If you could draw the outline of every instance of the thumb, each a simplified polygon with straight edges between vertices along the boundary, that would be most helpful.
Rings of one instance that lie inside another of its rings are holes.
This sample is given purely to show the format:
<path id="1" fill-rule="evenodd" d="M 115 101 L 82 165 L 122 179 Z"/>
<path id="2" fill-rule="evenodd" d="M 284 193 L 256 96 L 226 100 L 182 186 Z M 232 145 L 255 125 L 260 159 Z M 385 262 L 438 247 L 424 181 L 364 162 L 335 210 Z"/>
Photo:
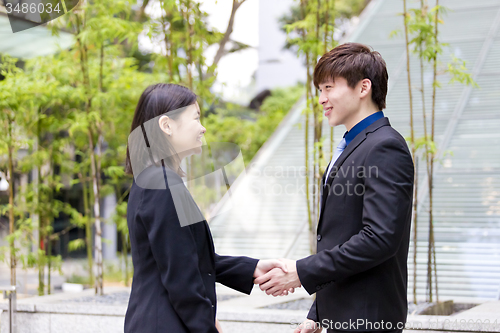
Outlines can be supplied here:
<path id="1" fill-rule="evenodd" d="M 288 270 L 286 264 L 282 259 L 278 259 L 275 264 L 275 268 L 281 268 L 284 273 L 288 273 Z"/>
<path id="2" fill-rule="evenodd" d="M 284 258 L 281 258 L 277 260 L 283 265 L 278 267 L 283 270 L 283 272 L 288 273 L 288 269 L 286 265 L 286 260 L 288 260 Z"/>

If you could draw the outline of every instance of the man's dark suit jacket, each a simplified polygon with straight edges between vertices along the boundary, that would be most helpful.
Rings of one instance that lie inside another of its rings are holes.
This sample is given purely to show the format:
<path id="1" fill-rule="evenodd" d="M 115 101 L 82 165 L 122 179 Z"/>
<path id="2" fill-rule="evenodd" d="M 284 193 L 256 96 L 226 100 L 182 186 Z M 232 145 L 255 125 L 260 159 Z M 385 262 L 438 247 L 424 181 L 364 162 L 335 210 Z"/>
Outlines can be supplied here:
<path id="1" fill-rule="evenodd" d="M 173 333 L 218 333 L 215 326 L 216 304 L 215 281 L 249 295 L 253 286 L 253 274 L 258 260 L 245 257 L 220 256 L 216 254 L 208 224 L 204 221 L 181 227 L 168 184 L 181 183 L 182 179 L 168 168 L 151 167 L 139 175 L 147 180 L 142 179 L 141 189 L 134 180 L 130 193 L 128 204 L 127 219 L 130 236 L 134 273 L 131 293 L 125 320 L 125 333 L 134 333 L 164 332 Z"/>
<path id="2" fill-rule="evenodd" d="M 407 261 L 410 231 L 414 176 L 414 166 L 407 144 L 402 136 L 391 127 L 387 117 L 376 121 L 355 137 L 334 164 L 323 192 L 321 210 L 317 231 L 317 254 L 297 261 L 297 271 L 302 285 L 310 295 L 316 292 L 316 298 L 307 317 L 317 322 L 328 322 L 329 331 L 377 331 L 374 326 L 357 326 L 343 324 L 355 322 L 359 319 L 373 323 L 384 321 L 386 331 L 390 322 L 393 331 L 397 329 L 397 323 L 405 323 L 407 313 Z"/>

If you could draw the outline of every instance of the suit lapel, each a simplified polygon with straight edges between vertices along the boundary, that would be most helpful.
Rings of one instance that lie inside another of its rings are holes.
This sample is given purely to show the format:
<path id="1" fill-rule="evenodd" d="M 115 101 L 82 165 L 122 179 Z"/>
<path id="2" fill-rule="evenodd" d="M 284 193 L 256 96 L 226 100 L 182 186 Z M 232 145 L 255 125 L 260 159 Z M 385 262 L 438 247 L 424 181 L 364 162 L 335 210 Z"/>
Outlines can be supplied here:
<path id="1" fill-rule="evenodd" d="M 386 126 L 390 126 L 389 119 L 385 117 L 376 121 L 356 136 L 349 144 L 333 165 L 330 173 L 328 177 L 326 185 L 324 186 L 327 190 L 325 191 L 321 186 L 321 197 L 322 199 L 320 213 L 320 218 L 318 222 L 318 227 L 321 222 L 325 204 L 326 200 L 334 179 L 338 171 L 343 163 L 352 152 L 360 145 L 364 142 L 368 134 L 375 131 L 381 127 Z M 323 176 L 322 184 L 324 184 L 325 177 L 326 175 Z"/>
<path id="2" fill-rule="evenodd" d="M 331 159 L 330 161 L 326 167 L 325 171 L 321 180 L 320 187 L 320 198 L 324 197 L 323 196 L 323 190 L 325 182 L 325 178 L 328 171 L 329 165 L 330 167 Z"/>
<path id="3" fill-rule="evenodd" d="M 342 153 L 336 161 L 331 170 L 326 183 L 325 188 L 330 188 L 335 177 L 339 169 L 342 165 L 346 158 L 366 139 L 366 133 L 367 132 L 363 131 L 354 138 Z M 323 192 L 322 201 L 322 206 L 323 206 L 327 196 L 328 190 Z"/>

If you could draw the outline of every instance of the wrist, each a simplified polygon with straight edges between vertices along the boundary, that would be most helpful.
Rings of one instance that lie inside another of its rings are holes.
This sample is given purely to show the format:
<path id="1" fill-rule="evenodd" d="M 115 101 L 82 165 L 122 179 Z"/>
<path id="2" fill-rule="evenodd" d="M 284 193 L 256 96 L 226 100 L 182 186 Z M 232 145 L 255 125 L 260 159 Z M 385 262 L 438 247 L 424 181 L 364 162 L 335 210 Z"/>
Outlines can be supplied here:
<path id="1" fill-rule="evenodd" d="M 301 286 L 301 284 L 300 279 L 298 275 L 297 268 L 297 262 L 295 261 L 293 261 L 293 265 L 291 265 L 291 271 L 293 275 L 294 279 L 294 288 L 302 287 Z"/>
<path id="2" fill-rule="evenodd" d="M 261 260 L 258 260 L 255 266 L 254 270 L 253 275 L 252 274 L 253 279 L 257 278 L 257 272 L 259 268 L 259 264 Z"/>

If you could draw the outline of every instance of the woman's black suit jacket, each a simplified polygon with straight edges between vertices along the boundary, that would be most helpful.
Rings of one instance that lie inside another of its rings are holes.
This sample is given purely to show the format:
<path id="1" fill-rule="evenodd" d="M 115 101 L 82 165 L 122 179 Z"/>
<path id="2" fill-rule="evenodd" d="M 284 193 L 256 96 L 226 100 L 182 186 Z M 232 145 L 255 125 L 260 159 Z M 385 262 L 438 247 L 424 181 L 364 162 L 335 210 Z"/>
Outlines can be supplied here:
<path id="1" fill-rule="evenodd" d="M 181 227 L 174 204 L 172 194 L 168 184 L 182 183 L 182 179 L 170 169 L 162 167 L 152 167 L 142 172 L 137 180 L 140 186 L 134 181 L 130 193 L 128 204 L 127 219 L 130 236 L 134 273 L 131 293 L 125 319 L 125 333 L 167 332 L 172 333 L 192 332 L 197 333 L 216 333 L 215 321 L 216 309 L 215 281 L 239 291 L 250 295 L 253 285 L 253 274 L 258 260 L 245 257 L 220 256 L 216 254 L 208 225 L 205 220 L 200 222 Z M 186 188 L 186 194 L 192 200 Z"/>

